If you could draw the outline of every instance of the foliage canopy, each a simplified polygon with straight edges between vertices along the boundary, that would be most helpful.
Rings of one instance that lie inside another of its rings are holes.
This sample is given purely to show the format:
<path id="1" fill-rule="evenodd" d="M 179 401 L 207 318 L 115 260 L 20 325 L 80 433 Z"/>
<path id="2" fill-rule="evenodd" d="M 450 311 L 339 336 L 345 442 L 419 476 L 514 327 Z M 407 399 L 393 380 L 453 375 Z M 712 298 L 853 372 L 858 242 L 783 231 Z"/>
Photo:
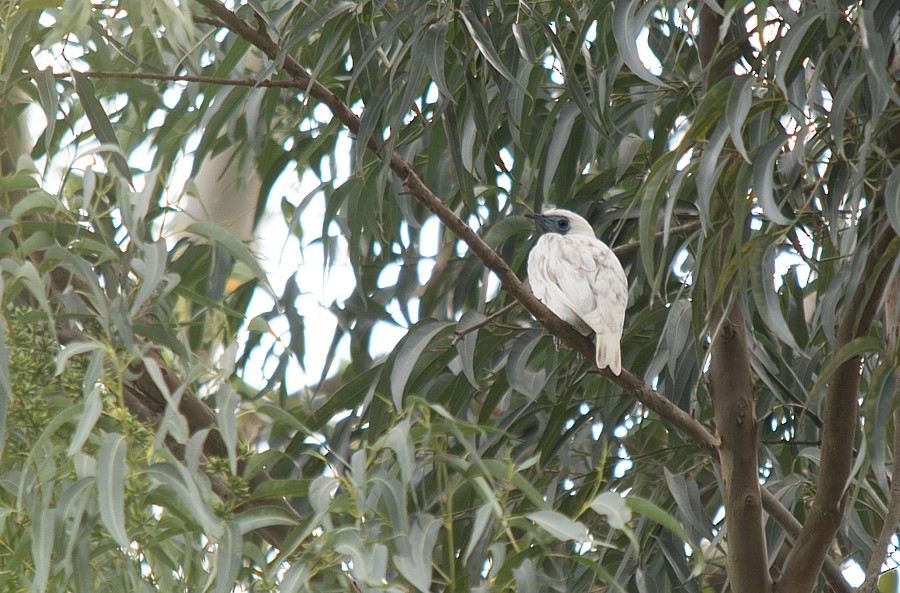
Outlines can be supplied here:
<path id="1" fill-rule="evenodd" d="M 6 0 L 2 5 L 0 284 L 6 340 L 0 354 L 0 577 L 4 591 L 722 591 L 849 591 L 841 565 L 862 565 L 872 588 L 897 541 L 900 432 L 892 420 L 898 386 L 897 253 L 900 248 L 900 109 L 896 2 L 706 2 L 314 1 L 184 2 Z M 522 283 L 533 228 L 523 214 L 552 204 L 584 214 L 621 258 L 631 284 L 621 377 L 591 367 L 590 343 L 542 307 Z M 348 298 L 327 304 L 338 325 L 332 340 L 311 334 L 297 303 L 322 277 L 295 275 L 273 287 L 257 254 L 217 211 L 220 192 L 257 223 L 276 208 L 301 246 L 323 250 L 327 267 L 349 261 L 355 284 Z M 290 378 L 310 350 L 327 352 L 320 384 L 291 393 Z M 212 216 L 186 224 L 177 214 L 194 199 Z M 26 107 L 44 114 L 33 144 L 24 132 Z M 404 337 L 386 354 L 379 326 L 403 327 Z M 318 186 L 305 196 L 297 191 L 302 176 L 315 175 Z M 201 186 L 217 158 L 227 173 Z M 350 354 L 328 378 L 344 340 Z M 320 225 L 309 225 L 315 204 L 324 204 Z M 272 310 L 251 315 L 254 303 L 269 301 Z M 262 385 L 248 378 L 262 366 Z"/>

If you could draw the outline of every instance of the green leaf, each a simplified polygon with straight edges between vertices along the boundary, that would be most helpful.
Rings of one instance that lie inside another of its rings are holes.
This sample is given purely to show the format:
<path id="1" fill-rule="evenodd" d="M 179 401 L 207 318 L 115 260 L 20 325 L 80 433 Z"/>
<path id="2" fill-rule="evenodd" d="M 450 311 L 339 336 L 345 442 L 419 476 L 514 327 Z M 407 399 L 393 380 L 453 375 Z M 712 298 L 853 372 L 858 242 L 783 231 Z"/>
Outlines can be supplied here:
<path id="1" fill-rule="evenodd" d="M 752 103 L 752 86 L 755 78 L 748 76 L 735 77 L 731 88 L 726 109 L 725 116 L 729 129 L 732 142 L 738 152 L 747 163 L 751 163 L 744 144 L 742 131 Z"/>
<path id="2" fill-rule="evenodd" d="M 711 204 L 717 181 L 721 173 L 719 157 L 728 137 L 728 127 L 724 121 L 720 121 L 709 140 L 701 156 L 696 178 L 697 191 L 699 199 L 699 209 L 704 229 L 711 227 L 712 214 Z"/>
<path id="3" fill-rule="evenodd" d="M 761 316 L 769 329 L 793 351 L 798 352 L 802 350 L 796 341 L 785 319 L 780 302 L 774 289 L 775 260 L 779 251 L 779 243 L 767 242 L 765 236 L 760 236 L 746 246 L 749 250 L 749 272 L 751 288 L 754 301 Z"/>
<path id="4" fill-rule="evenodd" d="M 483 314 L 475 311 L 466 311 L 460 318 L 456 330 L 456 336 L 463 335 L 463 337 L 457 341 L 456 346 L 464 374 L 472 387 L 477 389 L 479 388 L 474 367 L 474 357 L 476 342 L 478 331 L 477 326 L 487 318 Z"/>
<path id="5" fill-rule="evenodd" d="M 30 530 L 32 539 L 31 546 L 32 557 L 34 561 L 34 573 L 30 589 L 32 593 L 43 593 L 47 588 L 51 568 L 53 564 L 53 557 L 52 553 L 54 545 L 55 525 L 55 509 L 49 508 L 46 504 L 42 504 L 35 512 Z"/>
<path id="6" fill-rule="evenodd" d="M 670 174 L 674 172 L 674 166 L 678 156 L 678 152 L 670 151 L 657 160 L 653 165 L 637 194 L 640 198 L 639 237 L 642 262 L 647 275 L 652 277 L 656 267 L 654 260 L 654 253 L 656 245 L 654 235 L 656 231 L 660 209 L 666 197 L 667 183 Z M 655 282 L 651 290 L 654 294 L 658 292 L 658 286 Z"/>
<path id="7" fill-rule="evenodd" d="M 641 60 L 637 45 L 637 39 L 648 16 L 655 7 L 652 3 L 647 3 L 636 13 L 643 0 L 630 0 L 616 3 L 613 18 L 613 31 L 620 57 L 634 74 L 643 80 L 653 85 L 667 89 L 671 88 L 650 71 Z"/>
<path id="8" fill-rule="evenodd" d="M 591 501 L 590 506 L 594 511 L 605 516 L 610 526 L 616 529 L 623 529 L 631 519 L 631 511 L 623 497 L 616 492 L 608 491 L 598 495 Z"/>
<path id="9" fill-rule="evenodd" d="M 145 475 L 156 483 L 165 485 L 171 488 L 189 511 L 191 519 L 201 526 L 204 532 L 213 538 L 220 538 L 224 532 L 224 528 L 219 519 L 205 501 L 193 477 L 181 463 L 170 462 L 168 463 L 158 463 L 151 466 L 144 471 Z"/>
<path id="10" fill-rule="evenodd" d="M 819 43 L 821 26 L 812 27 L 817 24 L 822 25 L 821 20 L 822 13 L 818 11 L 806 11 L 797 22 L 792 24 L 784 38 L 778 58 L 775 64 L 775 79 L 784 94 L 788 95 L 788 87 L 793 80 L 802 70 L 802 63 L 810 54 L 812 48 Z"/>
<path id="11" fill-rule="evenodd" d="M 95 386 L 89 393 L 85 399 L 84 407 L 66 453 L 67 456 L 71 457 L 80 452 L 84 444 L 89 437 L 102 411 L 102 400 L 99 386 Z"/>
<path id="12" fill-rule="evenodd" d="M 392 400 L 397 410 L 402 410 L 403 404 L 403 397 L 405 393 L 407 383 L 420 357 L 433 339 L 451 324 L 446 322 L 428 321 L 421 324 L 406 337 L 394 360 L 390 380 Z"/>
<path id="13" fill-rule="evenodd" d="M 541 510 L 526 514 L 526 517 L 546 531 L 561 541 L 568 541 L 583 542 L 588 540 L 590 535 L 589 531 L 585 525 L 579 521 L 575 521 L 556 511 L 550 510 Z"/>
<path id="14" fill-rule="evenodd" d="M 618 146 L 618 158 L 615 176 L 616 181 L 619 181 L 631 165 L 635 156 L 640 148 L 643 144 L 644 140 L 635 134 L 631 133 L 623 137 Z"/>
<path id="15" fill-rule="evenodd" d="M 42 105 L 47 122 L 44 134 L 45 145 L 48 151 L 52 145 L 52 139 L 54 134 L 59 108 L 59 95 L 56 90 L 56 80 L 51 68 L 45 68 L 37 72 L 35 76 Z"/>
<path id="16" fill-rule="evenodd" d="M 753 168 L 753 185 L 757 199 L 765 217 L 774 223 L 780 225 L 790 225 L 792 220 L 783 214 L 781 208 L 776 201 L 774 193 L 774 177 L 775 161 L 787 139 L 787 135 L 780 129 L 778 136 L 768 142 L 761 148 L 756 156 Z"/>
<path id="17" fill-rule="evenodd" d="M 234 525 L 238 528 L 241 535 L 260 529 L 278 526 L 292 527 L 297 525 L 296 519 L 283 509 L 272 506 L 265 506 L 261 507 L 255 507 L 242 512 L 234 518 Z M 299 495 L 299 490 L 293 493 Z M 292 482 L 295 480 L 287 480 Z"/>
<path id="18" fill-rule="evenodd" d="M 27 216 L 36 213 L 54 213 L 60 206 L 60 199 L 43 191 L 36 191 L 29 194 L 16 202 L 9 214 L 10 218 L 15 221 L 20 221 Z"/>
<path id="19" fill-rule="evenodd" d="M 892 170 L 885 183 L 885 190 L 884 195 L 885 203 L 888 219 L 893 227 L 896 234 L 900 235 L 900 165 L 895 165 Z"/>
<path id="20" fill-rule="evenodd" d="M 13 396 L 12 387 L 10 383 L 9 352 L 7 345 L 7 323 L 5 318 L 0 315 L 0 448 L 4 447 L 6 442 L 7 416 L 10 401 Z M 3 278 L 0 275 L 0 294 L 4 294 Z"/>
<path id="21" fill-rule="evenodd" d="M 123 154 L 113 127 L 105 111 L 96 96 L 94 85 L 88 77 L 78 71 L 72 70 L 72 74 L 75 84 L 75 88 L 83 107 L 86 116 L 96 137 L 101 144 L 111 147 L 110 156 L 111 164 L 130 184 L 132 179 L 128 164 Z"/>
<path id="22" fill-rule="evenodd" d="M 480 543 L 492 513 L 491 505 L 485 504 L 480 506 L 475 514 L 474 522 L 468 536 L 468 543 L 463 553 L 462 560 L 464 564 L 468 564 L 470 558 L 476 546 Z"/>
<path id="23" fill-rule="evenodd" d="M 509 82 L 515 85 L 519 85 L 518 81 L 507 68 L 498 54 L 488 33 L 477 16 L 468 14 L 464 9 L 458 13 L 469 32 L 473 41 L 480 52 L 494 69 L 504 78 Z"/>
<path id="24" fill-rule="evenodd" d="M 138 291 L 131 304 L 128 314 L 133 318 L 139 318 L 143 313 L 141 308 L 159 287 L 165 277 L 168 260 L 168 254 L 165 241 L 161 240 L 145 244 L 142 250 L 141 257 L 132 261 L 132 265 L 140 280 Z"/>
<path id="25" fill-rule="evenodd" d="M 550 200 L 550 187 L 554 180 L 557 169 L 562 159 L 563 154 L 568 147 L 571 133 L 577 117 L 580 113 L 578 108 L 572 104 L 563 109 L 557 118 L 548 148 L 544 166 L 542 194 L 545 200 Z"/>
<path id="26" fill-rule="evenodd" d="M 879 351 L 882 347 L 882 341 L 878 336 L 871 335 L 857 337 L 846 344 L 836 352 L 820 371 L 810 391 L 810 394 L 816 394 L 830 380 L 832 376 L 842 364 L 852 359 L 857 358 L 867 352 Z"/>
<path id="27" fill-rule="evenodd" d="M 527 367 L 531 354 L 545 334 L 541 328 L 524 331 L 515 341 L 510 348 L 506 368 L 507 377 L 510 387 L 533 400 L 540 394 L 546 384 L 548 376 L 546 369 L 532 370 Z"/>
<path id="28" fill-rule="evenodd" d="M 517 22 L 512 24 L 512 32 L 516 42 L 517 48 L 524 60 L 530 64 L 534 64 L 537 60 L 536 54 L 527 28 Z"/>
<path id="29" fill-rule="evenodd" d="M 427 593 L 431 590 L 432 578 L 432 555 L 442 523 L 440 519 L 420 512 L 414 517 L 412 526 L 409 534 L 406 538 L 408 549 L 405 553 L 395 555 L 394 564 L 398 572 L 420 592 Z"/>
<path id="30" fill-rule="evenodd" d="M 626 504 L 630 510 L 651 520 L 674 533 L 680 539 L 686 542 L 690 542 L 690 539 L 677 519 L 652 502 L 643 498 L 629 494 L 625 499 Z"/>
<path id="31" fill-rule="evenodd" d="M 216 408 L 217 426 L 228 452 L 231 475 L 237 475 L 238 470 L 236 453 L 237 445 L 237 412 L 241 397 L 226 383 L 222 383 L 216 394 Z"/>
<path id="32" fill-rule="evenodd" d="M 444 53 L 445 45 L 445 38 L 447 30 L 447 24 L 443 22 L 439 22 L 429 26 L 425 34 L 425 62 L 431 76 L 438 88 L 442 96 L 451 101 L 455 101 L 453 94 L 446 80 L 444 72 L 445 57 Z"/>
<path id="33" fill-rule="evenodd" d="M 242 565 L 242 531 L 236 524 L 232 523 L 225 528 L 223 536 L 218 541 L 218 547 L 216 553 L 216 562 L 215 593 L 230 593 L 234 588 L 237 577 Z"/>
<path id="34" fill-rule="evenodd" d="M 877 586 L 878 593 L 893 593 L 897 591 L 900 578 L 898 578 L 898 574 L 900 574 L 900 569 L 895 569 L 884 572 L 878 577 Z"/>
<path id="35" fill-rule="evenodd" d="M 128 469 L 125 459 L 127 444 L 123 435 L 116 433 L 111 433 L 106 436 L 101 447 L 98 463 L 97 474 L 98 505 L 102 522 L 118 545 L 123 549 L 128 548 L 130 541 L 125 528 L 124 485 Z"/>
<path id="36" fill-rule="evenodd" d="M 236 260 L 247 266 L 255 277 L 263 283 L 268 286 L 267 276 L 260 265 L 259 260 L 248 247 L 225 228 L 211 221 L 202 221 L 191 224 L 186 231 L 201 236 L 214 244 L 222 247 Z"/>

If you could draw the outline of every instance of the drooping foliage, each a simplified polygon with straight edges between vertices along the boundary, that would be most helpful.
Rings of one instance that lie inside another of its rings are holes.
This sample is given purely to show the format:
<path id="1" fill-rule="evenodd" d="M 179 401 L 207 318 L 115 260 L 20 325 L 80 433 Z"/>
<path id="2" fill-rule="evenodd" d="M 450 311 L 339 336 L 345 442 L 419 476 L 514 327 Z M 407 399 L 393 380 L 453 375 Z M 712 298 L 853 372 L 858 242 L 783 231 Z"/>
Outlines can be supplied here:
<path id="1" fill-rule="evenodd" d="M 6 339 L 0 354 L 0 579 L 9 590 L 438 591 L 750 590 L 727 555 L 754 538 L 727 533 L 727 488 L 738 482 L 736 456 L 753 465 L 750 505 L 761 505 L 764 587 L 813 579 L 796 590 L 849 590 L 839 567 L 893 568 L 882 524 L 891 509 L 898 357 L 895 284 L 900 216 L 898 18 L 896 2 L 687 2 L 331 1 L 47 2 L 3 2 L 0 271 Z M 558 348 L 497 264 L 486 260 L 475 235 L 523 281 L 533 227 L 523 215 L 552 205 L 582 213 L 620 257 L 631 285 L 620 379 L 601 373 L 569 347 Z M 212 219 L 185 223 L 177 215 L 189 198 L 213 204 L 192 181 L 214 157 L 224 158 L 245 194 L 238 208 L 259 223 L 276 211 L 301 249 L 322 251 L 326 268 L 349 265 L 354 279 L 346 298 L 325 304 L 335 335 L 314 334 L 297 304 L 324 279 L 304 271 L 278 286 L 269 280 L 256 249 Z M 751 402 L 724 423 L 715 346 L 736 339 L 746 346 L 744 360 L 725 361 L 724 369 L 749 369 Z M 326 353 L 320 380 L 297 392 L 295 379 L 309 352 Z M 788 558 L 796 541 L 823 543 L 829 550 L 800 568 Z M 729 435 L 749 426 L 755 448 L 730 450 Z M 818 508 L 833 508 L 840 527 L 816 532 Z M 387 342 L 386 325 L 404 330 L 398 343 Z M 436 202 L 403 172 L 407 163 Z"/>

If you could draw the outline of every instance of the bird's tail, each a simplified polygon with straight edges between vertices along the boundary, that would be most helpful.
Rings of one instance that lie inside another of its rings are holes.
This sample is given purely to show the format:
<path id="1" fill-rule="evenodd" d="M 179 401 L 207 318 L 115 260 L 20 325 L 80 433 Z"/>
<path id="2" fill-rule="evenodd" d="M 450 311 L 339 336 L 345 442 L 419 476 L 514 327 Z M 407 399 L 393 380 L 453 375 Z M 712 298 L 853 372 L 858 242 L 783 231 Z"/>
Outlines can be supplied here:
<path id="1" fill-rule="evenodd" d="M 601 369 L 608 367 L 617 377 L 621 372 L 621 357 L 620 340 L 618 336 L 611 334 L 596 334 L 596 365 Z"/>

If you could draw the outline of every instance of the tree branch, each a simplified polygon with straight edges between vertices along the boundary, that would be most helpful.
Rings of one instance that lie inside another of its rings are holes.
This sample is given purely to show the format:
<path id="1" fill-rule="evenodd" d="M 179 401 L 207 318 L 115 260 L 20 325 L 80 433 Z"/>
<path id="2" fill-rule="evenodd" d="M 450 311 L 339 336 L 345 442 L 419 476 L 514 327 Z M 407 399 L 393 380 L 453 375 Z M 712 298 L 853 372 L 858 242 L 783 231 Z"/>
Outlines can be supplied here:
<path id="1" fill-rule="evenodd" d="M 840 364 L 831 378 L 825 397 L 820 466 L 815 497 L 806 522 L 802 528 L 783 572 L 784 577 L 776 589 L 788 593 L 811 591 L 815 585 L 817 576 L 841 522 L 846 499 L 844 495 L 852 464 L 853 448 L 859 409 L 859 386 L 862 357 L 857 355 Z M 855 338 L 868 334 L 882 300 L 892 267 L 890 263 L 879 270 L 879 265 L 895 236 L 890 226 L 886 224 L 874 244 L 860 283 L 843 313 L 843 320 L 838 330 L 834 352 L 838 352 Z M 875 281 L 870 294 L 868 293 L 870 281 Z"/>
<path id="2" fill-rule="evenodd" d="M 305 90 L 306 85 L 295 80 L 290 79 L 284 80 L 273 80 L 239 79 L 177 74 L 167 74 L 144 72 L 120 72 L 90 70 L 79 73 L 90 78 L 99 79 L 121 79 L 144 80 L 175 82 L 191 82 L 227 86 L 241 86 L 259 88 L 287 88 Z M 54 73 L 55 78 L 66 78 L 71 77 L 71 72 Z"/>
<path id="3" fill-rule="evenodd" d="M 494 251 L 458 216 L 443 203 L 416 175 L 411 165 L 397 154 L 384 155 L 372 138 L 358 140 L 366 143 L 366 147 L 381 158 L 389 161 L 391 169 L 417 201 L 437 216 L 447 229 L 466 243 L 472 253 L 500 279 L 502 287 L 519 302 L 552 334 L 557 337 L 568 347 L 582 354 L 586 360 L 593 360 L 594 348 L 590 340 L 554 314 L 530 292 L 501 257 Z M 716 440 L 701 423 L 627 370 L 616 376 L 604 368 L 601 373 L 680 431 L 706 454 L 718 459 Z M 309 96 L 324 104 L 341 123 L 354 135 L 358 135 L 361 120 L 334 93 L 312 79 L 307 71 L 290 56 L 286 56 L 283 63 L 285 71 L 305 87 Z M 279 49 L 269 36 L 249 24 L 228 9 L 217 0 L 196 0 L 237 35 L 256 46 L 272 59 L 278 59 Z M 780 522 L 793 515 L 774 496 L 764 491 L 763 506 Z M 839 570 L 835 567 L 826 574 L 836 591 L 848 591 L 847 586 Z"/>
<path id="4" fill-rule="evenodd" d="M 150 351 L 146 356 L 152 358 L 160 370 L 170 393 L 182 392 L 177 410 L 186 418 L 191 435 L 201 430 L 209 429 L 203 448 L 203 459 L 211 457 L 228 458 L 229 452 L 218 430 L 215 413 L 177 378 L 175 374 L 156 351 Z M 123 400 L 130 413 L 141 422 L 156 430 L 162 421 L 169 403 L 157 384 L 151 377 L 144 364 L 133 366 L 134 376 L 123 382 Z M 236 511 L 265 506 L 275 506 L 299 523 L 303 519 L 283 497 L 248 501 L 237 507 Z M 59 322 L 55 329 L 60 344 L 64 345 L 90 339 L 66 322 Z M 256 530 L 264 539 L 275 547 L 281 547 L 290 531 L 288 527 L 275 525 Z M 212 489 L 220 498 L 225 499 L 230 493 L 221 478 L 207 474 L 211 481 Z M 165 439 L 165 446 L 180 460 L 184 461 L 184 447 L 170 436 Z M 248 479 L 251 493 L 262 483 L 271 479 L 267 472 L 263 471 Z M 244 464 L 239 462 L 238 475 L 242 475 Z M 205 469 L 205 460 L 200 469 Z"/>
<path id="5" fill-rule="evenodd" d="M 756 415 L 756 397 L 751 370 L 744 314 L 740 304 L 727 307 L 732 300 L 733 283 L 729 283 L 721 300 L 716 304 L 714 300 L 718 276 L 708 273 L 706 277 L 707 301 L 714 304 L 709 318 L 712 327 L 721 327 L 710 344 L 709 390 L 715 419 L 724 498 L 727 550 L 727 573 L 735 593 L 764 592 L 771 591 L 772 586 L 762 512 L 762 502 L 758 462 L 758 421 Z M 699 13 L 698 53 L 706 74 L 707 89 L 724 78 L 730 65 L 726 55 L 719 55 L 719 32 L 725 23 L 724 18 L 710 7 L 710 3 L 704 3 Z M 733 223 L 729 220 L 721 235 L 720 258 L 724 260 L 726 249 L 735 231 Z M 724 261 L 718 263 L 724 270 Z"/>

